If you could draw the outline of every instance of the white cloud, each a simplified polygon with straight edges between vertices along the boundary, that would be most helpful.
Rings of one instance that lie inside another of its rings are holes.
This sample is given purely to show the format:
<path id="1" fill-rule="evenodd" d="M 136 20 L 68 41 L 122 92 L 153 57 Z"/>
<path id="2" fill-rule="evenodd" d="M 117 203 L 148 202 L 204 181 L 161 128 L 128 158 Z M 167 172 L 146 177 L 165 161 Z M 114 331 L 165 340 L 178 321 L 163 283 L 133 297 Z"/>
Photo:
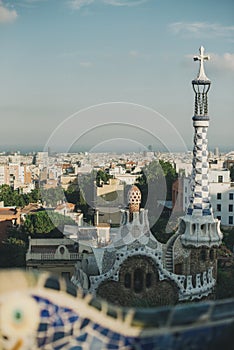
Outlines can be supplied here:
<path id="1" fill-rule="evenodd" d="M 13 22 L 18 16 L 16 10 L 8 8 L 4 3 L 0 0 L 0 23 L 2 23 Z"/>
<path id="2" fill-rule="evenodd" d="M 227 52 L 222 54 L 212 53 L 209 52 L 210 60 L 208 64 L 209 64 L 210 68 L 212 68 L 218 71 L 229 72 L 234 72 L 234 53 L 229 53 Z M 194 55 L 190 54 L 189 54 L 185 56 L 186 58 L 186 62 L 190 64 L 191 65 L 193 61 L 192 59 Z M 188 60 L 189 58 L 189 62 Z"/>
<path id="3" fill-rule="evenodd" d="M 210 55 L 212 59 L 211 62 L 213 62 L 213 66 L 219 70 L 232 71 L 234 71 L 234 54 L 232 53 L 224 53 L 223 55 L 219 55 L 214 53 Z"/>
<path id="4" fill-rule="evenodd" d="M 222 26 L 222 25 L 218 23 L 196 22 L 188 23 L 190 22 L 177 22 L 169 24 L 169 27 L 174 34 L 180 34 L 198 37 L 225 37 L 229 38 L 233 36 L 234 32 L 234 26 Z"/>
<path id="5" fill-rule="evenodd" d="M 85 6 L 92 4 L 95 0 L 70 0 L 69 3 L 70 7 L 76 10 L 78 10 Z"/>

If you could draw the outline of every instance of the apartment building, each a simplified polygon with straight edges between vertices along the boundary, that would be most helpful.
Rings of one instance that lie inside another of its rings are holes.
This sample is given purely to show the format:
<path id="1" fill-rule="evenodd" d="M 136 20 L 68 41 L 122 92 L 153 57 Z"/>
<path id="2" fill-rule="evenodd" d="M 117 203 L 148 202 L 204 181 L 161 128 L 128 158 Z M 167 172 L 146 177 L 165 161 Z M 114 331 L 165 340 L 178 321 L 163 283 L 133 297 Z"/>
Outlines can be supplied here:
<path id="1" fill-rule="evenodd" d="M 230 179 L 230 171 L 227 169 L 214 169 L 210 168 L 208 176 L 209 180 L 209 191 L 211 199 L 211 204 L 213 209 L 214 217 L 219 219 L 222 225 L 229 226 L 234 226 L 234 183 Z M 175 211 L 180 212 L 185 212 L 189 203 L 191 194 L 190 181 L 190 177 L 181 177 L 173 184 L 173 207 Z"/>

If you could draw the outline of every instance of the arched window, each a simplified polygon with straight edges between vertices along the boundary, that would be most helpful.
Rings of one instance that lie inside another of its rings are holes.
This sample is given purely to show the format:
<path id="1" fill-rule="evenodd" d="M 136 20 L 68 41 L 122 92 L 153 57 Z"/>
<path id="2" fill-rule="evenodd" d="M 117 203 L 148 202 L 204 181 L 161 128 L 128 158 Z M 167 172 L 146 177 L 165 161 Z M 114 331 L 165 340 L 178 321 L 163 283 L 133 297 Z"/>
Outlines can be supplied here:
<path id="1" fill-rule="evenodd" d="M 63 255 L 65 253 L 65 249 L 64 246 L 60 246 L 59 249 L 59 253 Z"/>
<path id="2" fill-rule="evenodd" d="M 129 222 L 132 222 L 133 220 L 133 213 L 131 211 L 129 214 Z"/>
<path id="3" fill-rule="evenodd" d="M 134 272 L 134 289 L 135 293 L 140 293 L 142 291 L 143 287 L 143 271 L 140 269 L 136 269 Z"/>
<path id="4" fill-rule="evenodd" d="M 192 275 L 192 283 L 193 287 L 196 287 L 196 275 Z"/>
<path id="5" fill-rule="evenodd" d="M 209 254 L 210 258 L 210 260 L 214 260 L 215 256 L 214 249 L 211 249 Z"/>
<path id="6" fill-rule="evenodd" d="M 147 273 L 146 276 L 146 288 L 150 288 L 152 284 L 152 274 L 151 273 Z"/>
<path id="7" fill-rule="evenodd" d="M 205 233 L 206 231 L 206 225 L 204 224 L 202 224 L 201 227 L 202 232 Z"/>
<path id="8" fill-rule="evenodd" d="M 129 288 L 127 289 L 131 288 L 131 274 L 130 273 L 126 273 L 124 277 L 124 284 L 125 288 Z"/>
<path id="9" fill-rule="evenodd" d="M 202 249 L 200 253 L 200 257 L 202 261 L 205 261 L 206 259 L 206 249 Z"/>
<path id="10" fill-rule="evenodd" d="M 196 229 L 196 224 L 192 224 L 192 232 L 195 233 Z"/>

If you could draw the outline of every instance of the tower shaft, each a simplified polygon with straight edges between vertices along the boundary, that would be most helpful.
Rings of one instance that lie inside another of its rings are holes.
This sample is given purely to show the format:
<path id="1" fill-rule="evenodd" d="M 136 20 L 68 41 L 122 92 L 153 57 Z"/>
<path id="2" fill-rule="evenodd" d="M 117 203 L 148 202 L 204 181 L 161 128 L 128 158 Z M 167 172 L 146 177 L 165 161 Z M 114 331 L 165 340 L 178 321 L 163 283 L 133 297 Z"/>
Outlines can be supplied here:
<path id="1" fill-rule="evenodd" d="M 194 136 L 193 162 L 193 167 L 191 183 L 191 193 L 192 193 L 189 206 L 187 210 L 187 215 L 197 216 L 201 217 L 209 215 L 212 216 L 212 211 L 209 194 L 208 169 L 209 169 L 208 154 L 207 146 L 208 144 L 207 136 L 207 132 L 209 124 L 209 119 L 208 117 L 202 120 L 197 120 L 200 118 L 194 117 L 194 121 L 193 123 L 195 131 Z"/>

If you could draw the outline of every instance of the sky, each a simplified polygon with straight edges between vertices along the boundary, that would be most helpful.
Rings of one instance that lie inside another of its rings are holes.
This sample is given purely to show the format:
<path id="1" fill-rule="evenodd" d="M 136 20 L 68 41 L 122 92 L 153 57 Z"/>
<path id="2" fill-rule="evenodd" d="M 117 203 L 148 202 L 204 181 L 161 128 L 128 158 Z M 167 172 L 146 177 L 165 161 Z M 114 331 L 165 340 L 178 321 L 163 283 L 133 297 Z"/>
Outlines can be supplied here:
<path id="1" fill-rule="evenodd" d="M 233 140 L 234 92 L 234 0 L 39 0 L 0 0 L 0 150 L 42 150 L 49 146 L 56 150 L 70 150 L 76 143 L 76 149 L 102 151 L 118 149 L 122 151 L 147 149 L 150 144 L 156 150 L 182 150 L 192 148 L 193 136 L 192 117 L 194 108 L 194 95 L 191 83 L 198 73 L 199 63 L 193 61 L 193 55 L 199 54 L 199 48 L 202 44 L 211 58 L 205 65 L 206 73 L 212 83 L 209 95 L 209 114 L 211 120 L 209 130 L 209 146 L 212 151 L 217 146 L 224 151 L 234 149 Z"/>

